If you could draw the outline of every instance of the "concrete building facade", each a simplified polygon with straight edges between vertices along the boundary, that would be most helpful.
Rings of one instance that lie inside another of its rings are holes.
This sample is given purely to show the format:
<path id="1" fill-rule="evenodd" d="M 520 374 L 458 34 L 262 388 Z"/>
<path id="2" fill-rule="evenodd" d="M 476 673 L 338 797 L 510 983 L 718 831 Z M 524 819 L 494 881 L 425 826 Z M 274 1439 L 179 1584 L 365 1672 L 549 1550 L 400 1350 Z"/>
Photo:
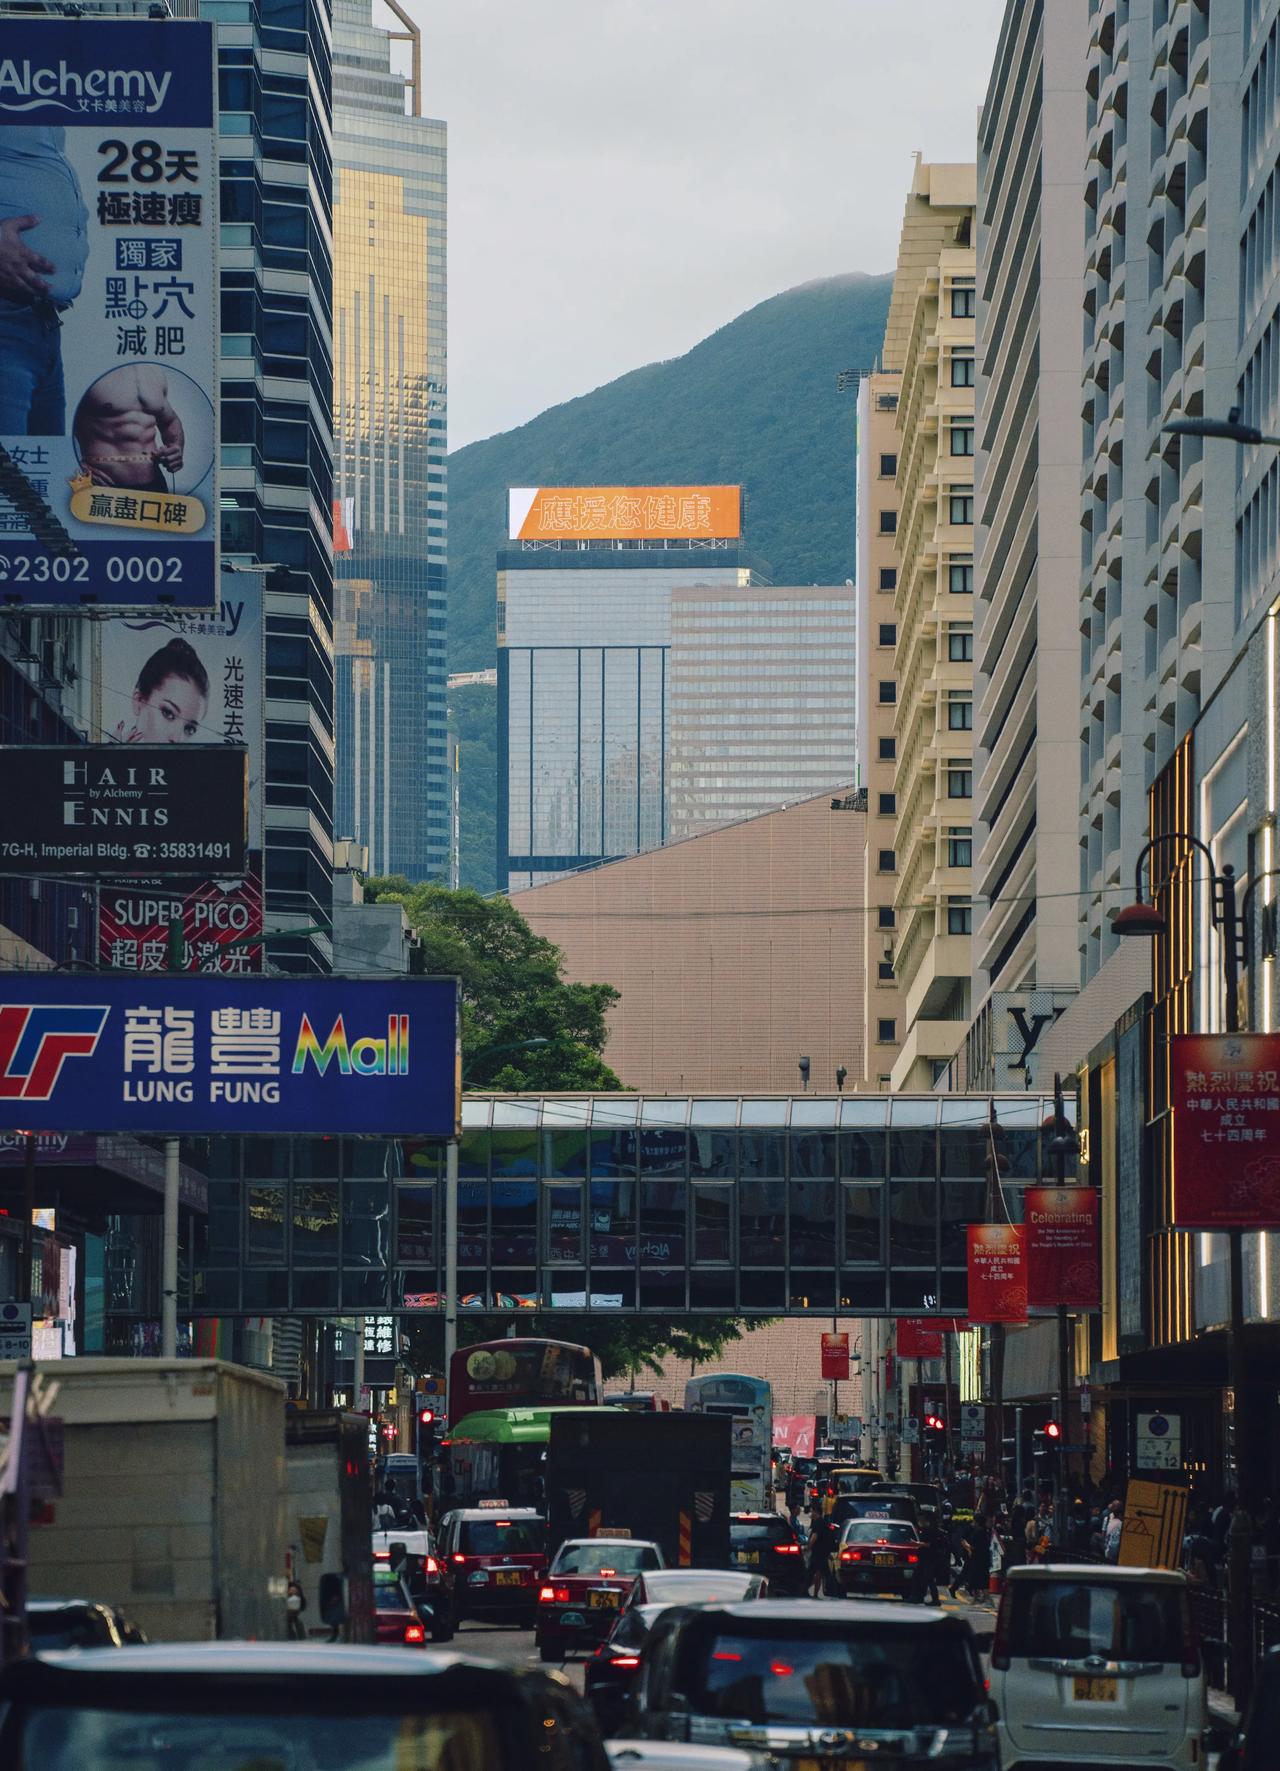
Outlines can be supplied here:
<path id="1" fill-rule="evenodd" d="M 858 760 L 865 801 L 866 828 L 864 890 L 867 913 L 867 963 L 863 1088 L 887 1090 L 902 1036 L 901 999 L 895 967 L 898 915 L 895 905 L 897 883 L 896 586 L 896 560 L 899 374 L 877 370 L 862 378 L 858 394 L 857 461 Z"/>
<path id="2" fill-rule="evenodd" d="M 932 1087 L 944 1073 L 967 1028 L 971 1004 L 971 893 L 973 822 L 973 647 L 974 419 L 976 268 L 973 240 L 976 175 L 972 165 L 928 165 L 917 161 L 904 219 L 881 366 L 900 375 L 897 415 L 896 638 L 895 667 L 897 942 L 894 962 L 901 1002 L 901 1042 L 890 1076 L 894 1090 Z"/>
<path id="3" fill-rule="evenodd" d="M 860 813 L 834 815 L 827 795 L 510 895 L 533 929 L 562 948 L 569 980 L 612 983 L 621 993 L 604 1055 L 628 1088 L 657 1091 L 793 1091 L 799 1083 L 798 1059 L 807 1056 L 814 1088 L 832 1091 L 841 1067 L 851 1085 L 862 1075 L 864 932 L 861 850 L 866 822 Z"/>
<path id="4" fill-rule="evenodd" d="M 675 842 L 819 793 L 855 778 L 855 605 L 853 587 L 735 587 L 683 586 L 672 592 L 668 734 L 668 839 Z"/>

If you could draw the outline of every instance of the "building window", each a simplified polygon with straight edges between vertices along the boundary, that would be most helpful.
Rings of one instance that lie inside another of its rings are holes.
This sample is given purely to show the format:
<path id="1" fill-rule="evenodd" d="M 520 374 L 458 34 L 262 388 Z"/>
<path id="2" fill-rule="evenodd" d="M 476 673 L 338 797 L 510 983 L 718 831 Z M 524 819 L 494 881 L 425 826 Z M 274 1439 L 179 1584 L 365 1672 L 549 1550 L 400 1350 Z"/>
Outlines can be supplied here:
<path id="1" fill-rule="evenodd" d="M 881 453 L 879 457 L 879 473 L 881 478 L 891 478 L 896 475 L 897 467 L 897 455 L 892 453 Z"/>
<path id="2" fill-rule="evenodd" d="M 881 705 L 892 705 L 896 703 L 896 680 L 881 680 L 878 685 L 878 700 Z"/>
<path id="3" fill-rule="evenodd" d="M 974 425 L 953 424 L 950 428 L 950 452 L 952 456 L 972 457 L 974 453 Z"/>
<path id="4" fill-rule="evenodd" d="M 896 642 L 896 624 L 890 623 L 881 623 L 878 629 L 878 643 L 882 646 L 894 646 Z"/>
<path id="5" fill-rule="evenodd" d="M 878 853 L 878 870 L 882 873 L 896 873 L 896 851 L 892 849 L 880 849 Z"/>
<path id="6" fill-rule="evenodd" d="M 972 351 L 954 351 L 951 357 L 951 386 L 955 388 L 972 388 L 975 384 L 975 359 Z"/>
<path id="7" fill-rule="evenodd" d="M 878 798 L 878 814 L 884 816 L 891 816 L 896 815 L 896 794 L 891 793 L 879 793 Z"/>
<path id="8" fill-rule="evenodd" d="M 951 287 L 951 316 L 957 318 L 974 318 L 976 314 L 976 289 L 974 285 L 957 283 Z"/>
<path id="9" fill-rule="evenodd" d="M 974 569 L 972 561 L 951 561 L 948 570 L 948 586 L 950 594 L 963 595 L 972 595 L 974 587 Z"/>
<path id="10" fill-rule="evenodd" d="M 877 1022 L 877 1038 L 879 1043 L 893 1043 L 896 1039 L 896 1020 L 889 1018 L 879 1018 Z"/>
<path id="11" fill-rule="evenodd" d="M 879 737 L 878 742 L 878 761 L 891 761 L 896 760 L 896 738 L 892 737 Z"/>
<path id="12" fill-rule="evenodd" d="M 896 567 L 881 567 L 879 571 L 879 590 L 884 591 L 892 591 L 896 590 L 897 572 Z"/>
<path id="13" fill-rule="evenodd" d="M 954 662 L 973 662 L 973 633 L 971 627 L 951 626 L 948 631 L 948 660 Z"/>
<path id="14" fill-rule="evenodd" d="M 972 864 L 972 846 L 971 827 L 954 827 L 947 832 L 947 867 L 955 869 L 969 868 Z"/>
<path id="15" fill-rule="evenodd" d="M 894 967 L 892 961 L 880 961 L 878 965 L 878 978 L 879 982 L 891 983 L 895 980 Z"/>
<path id="16" fill-rule="evenodd" d="M 882 509 L 879 513 L 879 532 L 883 535 L 891 535 L 897 532 L 897 511 Z"/>
<path id="17" fill-rule="evenodd" d="M 953 489 L 949 496 L 949 510 L 950 522 L 954 525 L 972 525 L 974 518 L 974 499 L 972 486 L 960 486 Z"/>
<path id="18" fill-rule="evenodd" d="M 972 934 L 971 904 L 968 898 L 954 897 L 947 900 L 947 933 L 953 935 L 968 935 Z"/>
<path id="19" fill-rule="evenodd" d="M 950 767 L 947 771 L 947 793 L 949 799 L 972 799 L 972 769 L 960 767 Z"/>
<path id="20" fill-rule="evenodd" d="M 883 930 L 893 930 L 896 926 L 896 918 L 894 908 L 888 905 L 879 905 L 877 911 L 878 927 Z"/>
<path id="21" fill-rule="evenodd" d="M 948 696 L 947 719 L 948 729 L 954 731 L 972 731 L 973 719 L 973 702 L 970 696 L 953 693 Z"/>

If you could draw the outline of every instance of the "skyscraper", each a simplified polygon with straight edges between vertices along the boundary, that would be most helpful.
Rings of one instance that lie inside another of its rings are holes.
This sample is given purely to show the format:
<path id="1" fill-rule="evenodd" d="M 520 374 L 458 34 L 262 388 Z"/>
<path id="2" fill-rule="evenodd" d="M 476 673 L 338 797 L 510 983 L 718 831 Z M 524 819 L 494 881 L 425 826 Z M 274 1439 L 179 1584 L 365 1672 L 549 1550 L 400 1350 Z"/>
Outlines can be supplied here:
<path id="1" fill-rule="evenodd" d="M 446 708 L 446 126 L 421 116 L 421 48 L 417 27 L 394 6 L 413 48 L 413 74 L 407 79 L 391 70 L 392 33 L 373 25 L 372 0 L 334 0 L 334 352 L 337 749 L 335 820 L 339 833 L 368 846 L 371 871 L 447 880 L 450 862 L 451 791 Z"/>

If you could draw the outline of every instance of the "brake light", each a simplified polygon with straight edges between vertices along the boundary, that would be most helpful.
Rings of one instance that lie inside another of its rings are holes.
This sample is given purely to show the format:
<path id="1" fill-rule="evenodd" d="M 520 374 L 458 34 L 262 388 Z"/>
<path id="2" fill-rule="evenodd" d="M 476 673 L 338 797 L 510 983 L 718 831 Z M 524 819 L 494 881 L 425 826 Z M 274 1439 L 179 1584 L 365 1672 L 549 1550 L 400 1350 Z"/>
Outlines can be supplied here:
<path id="1" fill-rule="evenodd" d="M 539 1592 L 539 1602 L 550 1602 L 567 1603 L 570 1597 L 569 1589 L 565 1587 L 555 1587 L 551 1585 L 544 1585 Z"/>
<path id="2" fill-rule="evenodd" d="M 792 1543 L 782 1543 L 774 1546 L 775 1553 L 787 1555 L 800 1555 L 800 1545 Z"/>
<path id="3" fill-rule="evenodd" d="M 374 1561 L 390 1561 L 390 1551 L 374 1551 Z"/>
<path id="4" fill-rule="evenodd" d="M 614 1657 L 611 1663 L 615 1668 L 637 1668 L 641 1662 L 639 1656 L 631 1655 L 620 1655 Z"/>
<path id="5" fill-rule="evenodd" d="M 728 1651 L 714 1651 L 712 1655 L 712 1659 L 719 1662 L 741 1662 L 743 1657 L 740 1653 Z"/>
<path id="6" fill-rule="evenodd" d="M 794 1668 L 786 1663 L 778 1661 L 770 1662 L 770 1670 L 773 1675 L 784 1678 L 793 1676 L 794 1672 Z"/>
<path id="7" fill-rule="evenodd" d="M 467 1558 L 465 1554 L 455 1552 L 452 1557 L 454 1564 L 460 1566 L 465 1564 Z"/>
<path id="8" fill-rule="evenodd" d="M 919 1562 L 919 1557 L 917 1553 L 909 1552 L 906 1559 L 909 1564 L 915 1564 Z"/>
<path id="9" fill-rule="evenodd" d="M 601 1568 L 598 1573 L 602 1577 L 611 1577 L 616 1576 L 616 1570 L 612 1568 Z"/>
<path id="10" fill-rule="evenodd" d="M 992 1643 L 991 1665 L 994 1670 L 1005 1671 L 1009 1670 L 1011 1662 L 1009 1641 L 1011 1586 L 1006 1586 L 1001 1598 L 997 1613 Z"/>
<path id="11" fill-rule="evenodd" d="M 405 1627 L 404 1640 L 406 1644 L 425 1642 L 425 1633 L 422 1624 L 411 1624 Z"/>
<path id="12" fill-rule="evenodd" d="M 844 1550 L 840 1552 L 840 1560 L 859 1562 L 864 1559 L 865 1552 L 859 1549 L 857 1550 Z"/>
<path id="13" fill-rule="evenodd" d="M 439 1563 L 434 1555 L 428 1555 L 425 1559 L 425 1572 L 428 1574 L 439 1574 L 440 1570 Z"/>

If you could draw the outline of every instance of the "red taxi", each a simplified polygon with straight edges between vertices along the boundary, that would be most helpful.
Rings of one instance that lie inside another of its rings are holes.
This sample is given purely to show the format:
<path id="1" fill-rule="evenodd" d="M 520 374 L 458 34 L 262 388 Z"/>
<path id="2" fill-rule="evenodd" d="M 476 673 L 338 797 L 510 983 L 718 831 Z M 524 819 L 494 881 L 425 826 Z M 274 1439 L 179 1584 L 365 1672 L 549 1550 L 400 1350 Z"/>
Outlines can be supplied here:
<path id="1" fill-rule="evenodd" d="M 663 1553 L 656 1542 L 603 1536 L 566 1540 L 561 1546 L 538 1593 L 536 1639 L 542 1661 L 562 1660 L 572 1649 L 592 1650 L 608 1635 L 638 1575 L 664 1568 Z"/>
<path id="2" fill-rule="evenodd" d="M 511 1508 L 501 1500 L 453 1511 L 442 1520 L 438 1536 L 439 1553 L 447 1562 L 452 1577 L 453 1621 L 456 1626 L 465 1618 L 480 1618 L 532 1627 L 534 1623 L 539 1590 L 547 1571 L 546 1526 L 540 1514 L 532 1508 Z"/>
<path id="3" fill-rule="evenodd" d="M 380 1644 L 396 1644 L 425 1649 L 427 1631 L 400 1576 L 387 1565 L 375 1563 L 373 1572 L 375 1641 Z"/>
<path id="4" fill-rule="evenodd" d="M 927 1578 L 926 1547 L 911 1524 L 890 1520 L 854 1520 L 846 1523 L 831 1561 L 836 1591 L 844 1594 L 898 1592 L 907 1600 L 919 1601 L 923 1598 Z"/>

